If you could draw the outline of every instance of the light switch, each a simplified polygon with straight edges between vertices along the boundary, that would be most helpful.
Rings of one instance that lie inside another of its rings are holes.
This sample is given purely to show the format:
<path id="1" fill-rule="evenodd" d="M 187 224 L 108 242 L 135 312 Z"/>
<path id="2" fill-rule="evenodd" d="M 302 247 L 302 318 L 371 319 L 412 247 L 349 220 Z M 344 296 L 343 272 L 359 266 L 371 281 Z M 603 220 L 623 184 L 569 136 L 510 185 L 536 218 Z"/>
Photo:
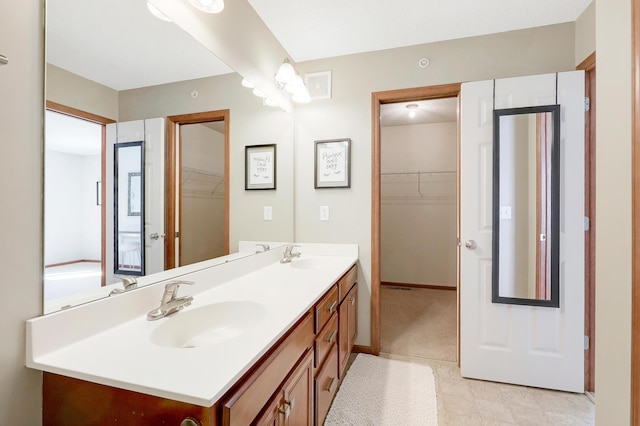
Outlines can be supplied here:
<path id="1" fill-rule="evenodd" d="M 328 221 L 329 219 L 329 206 L 320 206 L 320 220 L 323 221 Z"/>
<path id="2" fill-rule="evenodd" d="M 511 207 L 509 206 L 500 206 L 500 214 L 499 212 L 500 219 L 502 219 L 511 220 L 512 218 Z"/>
<path id="3" fill-rule="evenodd" d="M 273 220 L 272 219 L 272 206 L 264 206 L 264 220 L 267 221 Z"/>

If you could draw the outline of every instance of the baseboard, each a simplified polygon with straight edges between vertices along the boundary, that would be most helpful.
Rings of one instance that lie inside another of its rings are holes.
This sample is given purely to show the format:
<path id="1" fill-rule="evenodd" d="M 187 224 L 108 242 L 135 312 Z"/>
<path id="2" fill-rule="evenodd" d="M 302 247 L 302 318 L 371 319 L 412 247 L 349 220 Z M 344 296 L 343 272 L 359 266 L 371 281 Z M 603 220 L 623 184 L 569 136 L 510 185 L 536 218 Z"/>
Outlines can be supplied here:
<path id="1" fill-rule="evenodd" d="M 454 286 L 435 285 L 427 284 L 421 284 L 403 283 L 391 282 L 381 281 L 380 285 L 385 286 L 405 287 L 414 288 L 418 288 L 429 289 L 442 290 L 455 291 L 458 289 Z"/>
<path id="2" fill-rule="evenodd" d="M 356 353 L 361 353 L 374 355 L 374 354 L 371 347 L 369 346 L 358 345 L 354 345 L 352 351 Z"/>
<path id="3" fill-rule="evenodd" d="M 87 262 L 94 263 L 101 263 L 101 261 L 99 260 L 93 260 L 82 259 L 78 260 L 70 261 L 58 263 L 53 264 L 45 265 L 45 269 L 46 268 L 69 265 L 79 263 L 83 263 Z"/>

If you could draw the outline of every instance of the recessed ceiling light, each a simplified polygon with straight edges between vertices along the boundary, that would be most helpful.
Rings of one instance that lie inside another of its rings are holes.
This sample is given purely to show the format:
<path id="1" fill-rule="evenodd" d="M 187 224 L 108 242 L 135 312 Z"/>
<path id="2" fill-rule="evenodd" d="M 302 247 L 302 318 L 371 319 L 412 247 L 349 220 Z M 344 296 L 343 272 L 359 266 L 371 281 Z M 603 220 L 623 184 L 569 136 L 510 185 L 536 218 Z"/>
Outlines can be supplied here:
<path id="1" fill-rule="evenodd" d="M 413 103 L 405 106 L 408 110 L 409 112 L 408 114 L 410 118 L 414 118 L 416 115 L 416 111 L 419 106 L 418 104 Z"/>

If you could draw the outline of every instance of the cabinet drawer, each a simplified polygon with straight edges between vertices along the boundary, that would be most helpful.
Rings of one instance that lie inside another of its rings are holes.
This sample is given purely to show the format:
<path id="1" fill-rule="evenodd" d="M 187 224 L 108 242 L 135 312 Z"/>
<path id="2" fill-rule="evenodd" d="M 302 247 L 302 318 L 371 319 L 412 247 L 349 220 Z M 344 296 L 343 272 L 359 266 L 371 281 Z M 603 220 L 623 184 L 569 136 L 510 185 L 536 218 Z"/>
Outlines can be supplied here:
<path id="1" fill-rule="evenodd" d="M 316 306 L 315 311 L 315 333 L 318 334 L 333 314 L 337 311 L 338 305 L 338 290 L 337 286 L 333 286 L 328 292 L 320 301 Z"/>
<path id="2" fill-rule="evenodd" d="M 318 375 L 315 381 L 316 425 L 322 425 L 331 405 L 333 399 L 337 391 L 339 382 L 338 377 L 338 358 L 337 345 L 333 345 L 327 360 Z"/>
<path id="3" fill-rule="evenodd" d="M 334 313 L 327 324 L 317 336 L 315 340 L 315 368 L 319 367 L 323 362 L 332 346 L 334 345 L 338 338 L 338 315 Z"/>
<path id="4" fill-rule="evenodd" d="M 253 371 L 234 388 L 229 395 L 223 399 L 222 410 L 222 424 L 226 426 L 230 425 L 247 426 L 254 420 L 271 398 L 274 392 L 281 384 L 308 348 L 312 348 L 314 337 L 312 316 L 308 314 L 289 335 L 262 361 L 258 363 L 258 367 Z"/>
<path id="5" fill-rule="evenodd" d="M 339 301 L 342 302 L 342 301 L 348 293 L 349 291 L 356 282 L 357 278 L 357 267 L 355 264 L 340 280 L 338 284 L 339 292 Z"/>

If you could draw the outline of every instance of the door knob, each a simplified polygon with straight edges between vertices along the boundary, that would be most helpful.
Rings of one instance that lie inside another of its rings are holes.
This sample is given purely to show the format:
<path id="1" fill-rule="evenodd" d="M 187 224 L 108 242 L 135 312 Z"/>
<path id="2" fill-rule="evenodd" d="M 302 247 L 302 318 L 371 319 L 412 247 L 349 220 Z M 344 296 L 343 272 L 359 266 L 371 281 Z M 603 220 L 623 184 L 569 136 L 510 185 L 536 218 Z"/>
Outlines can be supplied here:
<path id="1" fill-rule="evenodd" d="M 469 240 L 465 242 L 465 247 L 470 250 L 475 250 L 477 246 L 476 242 L 473 240 Z"/>
<path id="2" fill-rule="evenodd" d="M 158 240 L 160 238 L 164 238 L 164 234 L 155 233 L 151 233 L 149 237 L 153 240 Z"/>

